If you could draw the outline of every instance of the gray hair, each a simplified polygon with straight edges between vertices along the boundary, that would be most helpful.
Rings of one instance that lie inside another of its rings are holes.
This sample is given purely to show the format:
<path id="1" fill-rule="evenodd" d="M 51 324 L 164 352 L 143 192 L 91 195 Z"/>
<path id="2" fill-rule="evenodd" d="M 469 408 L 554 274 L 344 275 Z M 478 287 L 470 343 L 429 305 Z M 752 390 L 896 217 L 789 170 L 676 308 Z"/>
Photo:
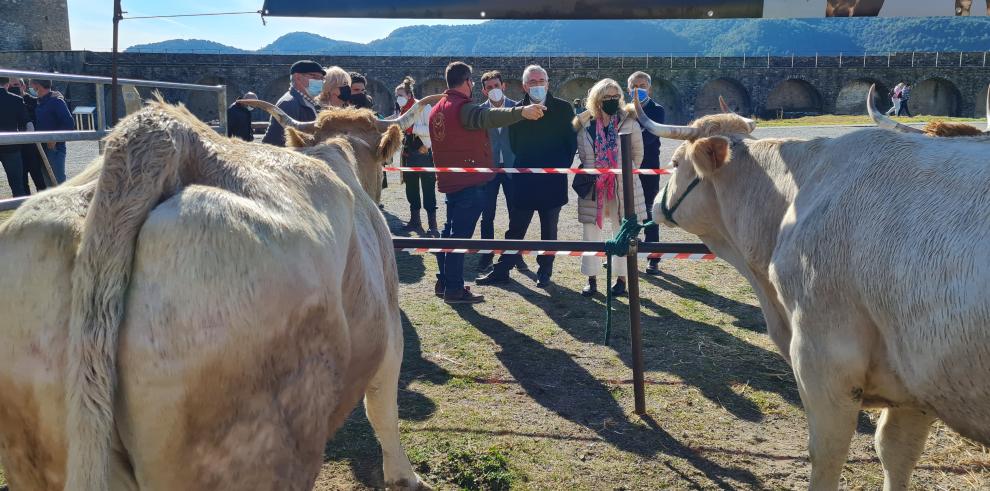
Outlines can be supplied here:
<path id="1" fill-rule="evenodd" d="M 645 79 L 650 86 L 652 86 L 652 80 L 650 75 L 642 71 L 636 71 L 630 75 L 627 81 L 627 88 L 631 90 L 633 83 L 638 79 Z"/>
<path id="2" fill-rule="evenodd" d="M 534 64 L 526 67 L 523 72 L 522 76 L 522 80 L 523 84 L 531 73 L 537 71 L 542 72 L 545 78 L 549 79 L 548 72 L 547 74 L 546 70 L 539 65 Z"/>

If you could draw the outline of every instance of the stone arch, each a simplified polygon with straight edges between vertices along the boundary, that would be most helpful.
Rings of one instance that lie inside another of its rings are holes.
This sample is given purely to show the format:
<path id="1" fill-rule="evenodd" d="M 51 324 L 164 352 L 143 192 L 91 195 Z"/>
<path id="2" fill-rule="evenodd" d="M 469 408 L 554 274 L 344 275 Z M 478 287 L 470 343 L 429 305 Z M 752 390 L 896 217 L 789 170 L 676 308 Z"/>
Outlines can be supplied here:
<path id="1" fill-rule="evenodd" d="M 720 95 L 724 98 L 731 109 L 738 114 L 748 116 L 752 114 L 752 105 L 749 93 L 739 81 L 729 78 L 718 78 L 708 82 L 700 89 L 696 98 L 694 112 L 696 118 L 706 115 L 720 113 L 721 109 L 718 100 Z"/>
<path id="2" fill-rule="evenodd" d="M 432 78 L 421 83 L 417 82 L 415 91 L 417 92 L 416 96 L 420 98 L 431 95 L 444 93 L 447 89 L 446 82 L 444 79 Z"/>
<path id="3" fill-rule="evenodd" d="M 961 108 L 961 93 L 955 84 L 947 79 L 939 77 L 933 77 L 924 80 L 913 86 L 908 104 L 908 109 L 912 115 L 959 116 Z"/>
<path id="4" fill-rule="evenodd" d="M 588 91 L 598 80 L 586 77 L 576 77 L 567 80 L 560 85 L 559 89 L 555 92 L 555 96 L 568 102 L 573 102 L 574 99 L 586 99 Z"/>
<path id="5" fill-rule="evenodd" d="M 670 82 L 663 79 L 653 78 L 651 88 L 651 96 L 656 102 L 664 107 L 665 111 L 665 123 L 670 124 L 682 124 L 688 122 L 688 117 L 683 104 L 682 96 L 675 86 Z"/>
<path id="6" fill-rule="evenodd" d="M 882 111 L 886 111 L 891 107 L 892 103 L 888 95 L 890 88 L 884 84 L 874 79 L 866 78 L 858 78 L 845 83 L 840 90 L 835 103 L 835 113 L 845 115 L 862 115 L 867 114 L 866 105 L 866 96 L 868 93 L 871 85 L 876 85 L 876 107 Z"/>
<path id="7" fill-rule="evenodd" d="M 208 123 L 212 121 L 219 120 L 219 112 L 217 97 L 217 93 L 208 91 L 189 90 L 183 99 L 189 110 L 200 119 Z M 201 85 L 227 85 L 226 100 L 223 106 L 228 106 L 241 95 L 238 85 L 225 77 L 209 76 L 200 79 L 194 83 Z"/>
<path id="8" fill-rule="evenodd" d="M 986 88 L 982 88 L 976 95 L 976 104 L 974 113 L 974 117 L 984 119 L 985 122 L 990 123 L 990 112 L 987 111 L 987 98 L 988 94 Z M 987 127 L 986 130 L 990 130 L 990 127 Z"/>
<path id="9" fill-rule="evenodd" d="M 779 83 L 770 91 L 765 106 L 764 117 L 771 118 L 782 114 L 786 117 L 793 117 L 816 114 L 821 114 L 823 110 L 823 98 L 817 89 L 810 83 L 804 80 L 795 78 L 785 80 Z"/>
<path id="10" fill-rule="evenodd" d="M 387 87 L 384 82 L 367 76 L 366 93 L 371 96 L 374 101 L 374 109 L 377 113 L 387 117 L 394 112 L 394 94 L 393 90 Z"/>

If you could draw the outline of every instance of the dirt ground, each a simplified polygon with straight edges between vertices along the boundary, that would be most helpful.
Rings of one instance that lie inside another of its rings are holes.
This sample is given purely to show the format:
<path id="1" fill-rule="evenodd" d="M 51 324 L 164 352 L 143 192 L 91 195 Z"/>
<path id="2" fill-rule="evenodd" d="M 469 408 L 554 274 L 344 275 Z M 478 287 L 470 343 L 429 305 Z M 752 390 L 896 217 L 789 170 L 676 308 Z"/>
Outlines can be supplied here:
<path id="1" fill-rule="evenodd" d="M 417 470 L 439 489 L 626 490 L 683 489 L 806 489 L 810 469 L 806 449 L 807 427 L 792 374 L 766 335 L 764 322 L 754 294 L 744 279 L 723 261 L 671 261 L 662 263 L 662 275 L 641 279 L 648 418 L 634 416 L 627 298 L 616 301 L 611 344 L 603 345 L 604 297 L 584 298 L 579 293 L 584 284 L 576 258 L 557 258 L 551 287 L 536 288 L 534 273 L 512 272 L 514 281 L 502 287 L 475 287 L 488 301 L 475 306 L 450 307 L 432 295 L 437 261 L 431 256 L 398 254 L 406 345 L 399 397 L 402 440 Z M 913 482 L 913 489 L 990 489 L 990 453 L 939 424 L 933 430 Z M 318 490 L 374 489 L 382 485 L 380 449 L 360 406 L 326 447 L 325 462 L 315 485 Z M 872 442 L 877 413 L 863 412 L 843 476 L 846 489 L 880 489 L 883 475 Z M 397 236 L 410 213 L 397 176 L 392 174 L 383 198 L 386 218 Z M 581 239 L 574 200 L 560 214 L 560 239 Z M 697 238 L 664 228 L 661 240 L 695 242 Z M 501 237 L 506 228 L 504 203 L 500 203 L 496 232 Z M 466 260 L 466 277 L 473 280 L 477 258 Z M 538 239 L 538 226 L 533 224 L 528 238 Z M 671 153 L 674 144 L 665 142 L 664 153 Z M 526 258 L 535 273 L 535 258 Z"/>

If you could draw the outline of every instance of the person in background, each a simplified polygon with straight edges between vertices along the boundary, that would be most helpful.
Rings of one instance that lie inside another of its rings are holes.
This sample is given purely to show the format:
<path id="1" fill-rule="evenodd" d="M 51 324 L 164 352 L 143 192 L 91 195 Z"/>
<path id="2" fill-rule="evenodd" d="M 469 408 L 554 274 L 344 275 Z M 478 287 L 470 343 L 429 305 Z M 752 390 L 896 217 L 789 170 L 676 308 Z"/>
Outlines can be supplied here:
<path id="1" fill-rule="evenodd" d="M 64 99 L 52 93 L 52 84 L 50 80 L 32 79 L 30 85 L 37 95 L 38 103 L 36 110 L 36 116 L 35 131 L 75 131 L 75 122 Z M 43 145 L 47 159 L 59 184 L 65 182 L 66 143 L 51 141 Z"/>
<path id="2" fill-rule="evenodd" d="M 447 88 L 442 99 L 433 107 L 429 117 L 429 130 L 435 164 L 442 167 L 492 167 L 494 163 L 487 129 L 512 125 L 524 118 L 534 120 L 543 117 L 543 106 L 538 104 L 508 108 L 487 108 L 470 101 L 474 83 L 471 79 L 472 68 L 460 61 L 450 63 L 445 70 Z M 442 238 L 471 238 L 486 203 L 486 186 L 494 174 L 480 173 L 443 173 L 438 176 L 438 190 L 446 195 L 447 217 Z M 447 304 L 471 304 L 484 301 L 484 297 L 473 293 L 464 284 L 463 275 L 464 253 L 439 253 L 437 257 L 439 272 L 434 294 L 442 297 Z"/>
<path id="3" fill-rule="evenodd" d="M 350 87 L 350 91 L 351 95 L 366 94 L 367 78 L 361 74 L 357 72 L 349 72 L 350 80 L 351 80 Z"/>
<path id="4" fill-rule="evenodd" d="M 253 142 L 254 138 L 252 126 L 252 119 L 251 115 L 254 108 L 241 105 L 235 101 L 227 109 L 227 137 L 236 137 L 248 142 Z M 252 92 L 247 92 L 240 99 L 258 99 L 257 95 Z"/>
<path id="5" fill-rule="evenodd" d="M 434 172 L 402 172 L 401 176 L 410 210 L 410 219 L 404 227 L 405 231 L 422 231 L 421 210 L 425 209 L 428 221 L 428 234 L 436 237 L 439 233 L 436 215 L 437 208 L 436 187 L 437 178 Z M 431 108 L 427 106 L 421 113 L 420 119 L 405 131 L 401 153 L 400 165 L 406 167 L 434 167 L 430 136 L 429 117 Z M 394 91 L 400 114 L 404 114 L 416 103 L 415 92 L 415 80 L 407 75 Z"/>
<path id="6" fill-rule="evenodd" d="M 580 114 L 584 112 L 585 110 L 581 99 L 580 98 L 576 98 L 573 102 L 574 111 L 576 114 Z"/>
<path id="7" fill-rule="evenodd" d="M 892 104 L 891 108 L 886 111 L 885 115 L 898 115 L 900 110 L 901 100 L 901 92 L 903 88 L 904 84 L 899 82 L 891 91 L 889 95 L 891 100 Z"/>
<path id="8" fill-rule="evenodd" d="M 622 157 L 619 134 L 631 134 L 631 157 L 633 168 L 639 168 L 643 157 L 643 147 L 642 132 L 634 110 L 624 107 L 624 99 L 621 88 L 616 81 L 606 78 L 595 84 L 590 90 L 586 99 L 589 116 L 575 118 L 575 125 L 580 127 L 578 138 L 578 152 L 582 168 L 593 169 L 608 169 L 621 168 Z M 578 219 L 583 227 L 583 241 L 602 242 L 611 237 L 621 227 L 623 212 L 621 174 L 599 174 L 590 193 L 578 198 Z M 593 296 L 597 290 L 597 276 L 602 270 L 602 261 L 596 257 L 582 257 L 581 273 L 588 277 L 588 283 L 581 293 L 585 296 Z M 626 291 L 625 278 L 627 274 L 626 263 L 621 257 L 612 262 L 617 281 L 611 286 L 613 295 L 623 295 Z M 637 219 L 644 221 L 647 217 L 647 208 L 641 183 L 633 179 L 635 208 Z M 612 235 L 605 232 L 605 225 L 610 223 Z"/>
<path id="9" fill-rule="evenodd" d="M 329 108 L 333 107 L 340 108 L 345 107 L 349 102 L 351 95 L 351 79 L 349 73 L 337 66 L 332 66 L 327 68 L 322 91 L 317 101 L 322 108 Z"/>
<path id="10" fill-rule="evenodd" d="M 627 87 L 631 97 L 637 97 L 645 113 L 650 119 L 658 123 L 665 123 L 665 109 L 651 98 L 651 76 L 644 72 L 638 71 L 630 75 L 627 81 Z M 643 155 L 641 169 L 660 169 L 660 138 L 645 129 L 642 131 Z M 660 175 L 639 175 L 639 180 L 643 189 L 648 220 L 652 221 L 652 205 L 659 191 Z M 645 242 L 659 242 L 659 226 L 655 224 L 645 228 Z M 649 259 L 645 273 L 652 275 L 660 275 L 659 259 Z"/>
<path id="11" fill-rule="evenodd" d="M 314 121 L 321 108 L 315 99 L 322 93 L 326 72 L 321 65 L 313 61 L 307 60 L 301 60 L 293 64 L 290 68 L 290 86 L 288 91 L 276 102 L 276 106 L 283 110 L 286 114 L 298 121 Z M 268 144 L 284 147 L 285 143 L 284 129 L 275 118 L 271 116 L 268 129 L 262 141 Z"/>
<path id="12" fill-rule="evenodd" d="M 374 111 L 374 99 L 370 95 L 363 93 L 352 93 L 348 104 L 352 107 L 363 109 L 368 109 L 375 113 L 376 118 L 381 119 L 381 115 Z"/>
<path id="13" fill-rule="evenodd" d="M 900 106 L 897 112 L 898 116 L 904 115 L 911 118 L 911 115 L 908 104 L 912 88 L 910 84 L 905 83 L 901 91 L 900 96 Z"/>
<path id="14" fill-rule="evenodd" d="M 508 205 L 510 201 L 512 174 L 495 174 L 494 178 L 488 183 L 486 205 L 482 213 L 480 229 L 481 239 L 494 239 L 495 233 L 494 224 L 497 208 L 499 189 L 500 187 Z M 482 93 L 487 99 L 481 106 L 488 108 L 513 108 L 519 103 L 507 97 L 504 93 L 504 85 L 499 71 L 491 71 L 481 75 Z M 513 168 L 515 157 L 511 149 L 508 129 L 500 127 L 488 129 L 489 139 L 492 145 L 494 164 L 496 168 Z M 478 267 L 480 273 L 487 273 L 493 262 L 494 254 L 483 254 Z M 521 271 L 529 271 L 522 256 L 518 255 L 519 261 L 516 267 Z"/>
<path id="15" fill-rule="evenodd" d="M 577 145 L 572 120 L 575 114 L 572 105 L 566 101 L 555 97 L 548 91 L 549 83 L 547 72 L 538 65 L 530 65 L 524 71 L 522 77 L 523 86 L 527 93 L 520 105 L 545 108 L 545 115 L 537 120 L 518 122 L 509 128 L 510 145 L 515 156 L 514 166 L 520 168 L 568 168 L 572 165 Z M 557 240 L 560 209 L 568 202 L 568 179 L 566 174 L 519 174 L 514 176 L 510 196 L 509 229 L 506 234 L 506 239 L 524 239 L 534 214 L 538 212 L 540 223 L 540 236 L 542 240 Z M 509 270 L 518 263 L 517 255 L 502 255 L 490 274 L 476 280 L 479 285 L 495 284 L 509 281 Z M 537 286 L 544 289 L 550 285 L 555 256 L 541 256 L 537 257 Z"/>
<path id="16" fill-rule="evenodd" d="M 27 111 L 23 99 L 18 95 L 8 92 L 9 79 L 0 76 L 0 131 L 6 132 L 27 131 L 29 120 Z M 25 196 L 29 194 L 26 188 L 26 179 L 24 171 L 20 145 L 2 145 L 0 149 L 0 158 L 9 186 L 14 197 Z"/>
<path id="17" fill-rule="evenodd" d="M 30 192 L 28 176 L 33 182 L 37 191 L 47 189 L 49 181 L 39 150 L 39 146 L 33 143 L 20 145 L 24 175 L 24 190 Z M 7 88 L 10 93 L 21 96 L 24 101 L 28 114 L 27 131 L 34 131 L 34 125 L 36 121 L 36 112 L 38 101 L 37 97 L 31 95 L 29 88 L 23 79 L 11 78 Z"/>

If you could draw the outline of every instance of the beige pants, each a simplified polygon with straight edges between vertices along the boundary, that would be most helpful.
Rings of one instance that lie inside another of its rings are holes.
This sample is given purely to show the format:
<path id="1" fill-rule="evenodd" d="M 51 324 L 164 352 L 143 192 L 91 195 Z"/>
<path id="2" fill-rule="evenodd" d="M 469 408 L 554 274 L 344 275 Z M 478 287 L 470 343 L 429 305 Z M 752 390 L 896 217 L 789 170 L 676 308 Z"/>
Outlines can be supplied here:
<path id="1" fill-rule="evenodd" d="M 618 207 L 618 200 L 613 200 L 606 203 L 603 209 L 603 229 L 598 228 L 597 223 L 583 224 L 582 240 L 587 241 L 604 242 L 614 236 L 621 226 L 621 220 Z M 581 273 L 586 276 L 596 276 L 602 273 L 604 257 L 586 256 L 582 258 Z M 626 276 L 627 272 L 626 257 L 612 257 L 613 278 L 617 276 Z"/>

